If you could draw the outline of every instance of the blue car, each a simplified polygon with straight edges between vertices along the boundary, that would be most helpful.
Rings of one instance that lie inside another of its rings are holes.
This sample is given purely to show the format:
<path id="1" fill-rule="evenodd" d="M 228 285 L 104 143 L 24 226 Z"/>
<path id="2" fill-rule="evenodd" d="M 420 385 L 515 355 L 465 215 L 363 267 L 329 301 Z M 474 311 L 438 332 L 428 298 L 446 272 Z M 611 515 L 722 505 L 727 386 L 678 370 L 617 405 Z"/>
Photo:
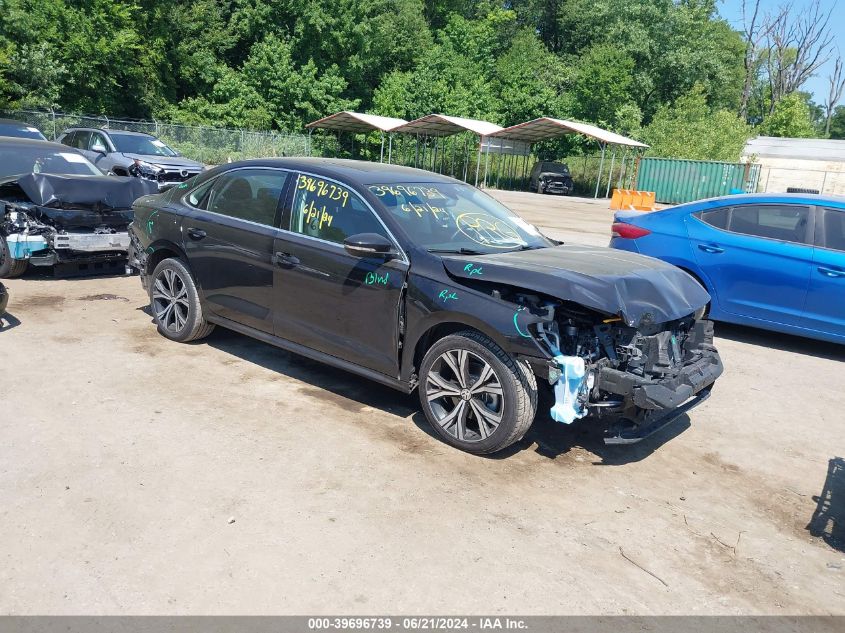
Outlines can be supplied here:
<path id="1" fill-rule="evenodd" d="M 653 256 L 682 268 L 702 284 L 711 295 L 710 319 L 762 328 L 845 344 L 845 198 L 796 194 L 747 194 L 710 199 L 653 212 L 621 211 L 615 214 L 610 247 Z"/>

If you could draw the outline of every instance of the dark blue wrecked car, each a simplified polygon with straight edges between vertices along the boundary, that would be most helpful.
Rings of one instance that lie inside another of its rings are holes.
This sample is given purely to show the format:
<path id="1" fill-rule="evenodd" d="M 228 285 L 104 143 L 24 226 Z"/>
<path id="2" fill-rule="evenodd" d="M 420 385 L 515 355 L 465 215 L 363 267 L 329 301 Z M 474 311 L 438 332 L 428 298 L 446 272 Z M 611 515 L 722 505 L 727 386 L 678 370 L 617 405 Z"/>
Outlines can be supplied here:
<path id="1" fill-rule="evenodd" d="M 542 413 L 566 425 L 582 417 L 605 428 L 607 442 L 628 443 L 640 440 L 706 398 L 723 368 L 713 342 L 713 324 L 699 318 L 710 296 L 685 272 L 655 259 L 608 249 L 566 245 L 552 240 L 484 193 L 460 181 L 416 169 L 361 162 L 321 159 L 269 159 L 233 163 L 210 170 L 166 193 L 137 199 L 130 229 L 130 264 L 139 269 L 160 334 L 180 342 L 201 339 L 219 325 L 407 392 L 418 391 L 422 408 L 436 433 L 449 444 L 473 453 L 495 453 L 522 438 L 538 410 L 538 392 L 546 389 L 554 406 Z"/>

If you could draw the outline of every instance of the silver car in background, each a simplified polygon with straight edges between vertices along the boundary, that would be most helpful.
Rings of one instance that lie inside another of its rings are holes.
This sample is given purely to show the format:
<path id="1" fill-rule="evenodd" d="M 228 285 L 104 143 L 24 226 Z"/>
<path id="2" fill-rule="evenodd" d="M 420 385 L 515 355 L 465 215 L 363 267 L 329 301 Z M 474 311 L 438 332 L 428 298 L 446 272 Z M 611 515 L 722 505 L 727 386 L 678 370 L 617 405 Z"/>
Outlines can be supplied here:
<path id="1" fill-rule="evenodd" d="M 185 157 L 152 135 L 130 131 L 90 128 L 69 128 L 59 136 L 58 142 L 77 149 L 101 170 L 105 173 L 121 176 L 135 176 L 156 182 L 161 191 L 187 180 L 204 170 L 203 164 Z"/>

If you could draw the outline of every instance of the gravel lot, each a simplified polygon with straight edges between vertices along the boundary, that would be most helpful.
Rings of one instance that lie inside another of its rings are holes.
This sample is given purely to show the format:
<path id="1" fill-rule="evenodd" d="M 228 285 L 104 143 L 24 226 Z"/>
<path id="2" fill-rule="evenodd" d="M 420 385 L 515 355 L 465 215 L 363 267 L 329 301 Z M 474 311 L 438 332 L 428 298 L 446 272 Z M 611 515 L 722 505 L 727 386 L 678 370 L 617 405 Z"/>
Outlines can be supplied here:
<path id="1" fill-rule="evenodd" d="M 433 438 L 413 396 L 407 396 L 220 329 L 199 344 L 177 345 L 156 334 L 137 277 L 57 280 L 32 275 L 9 282 L 11 322 L 0 330 L 3 388 L 0 403 L 0 614 L 514 613 L 525 614 L 811 614 L 845 613 L 845 544 L 832 538 L 813 537 L 808 530 L 832 458 L 845 456 L 845 347 L 719 324 L 717 342 L 727 368 L 711 399 L 656 437 L 632 447 L 604 447 L 598 430 L 583 422 L 567 427 L 542 419 L 515 449 L 496 458 L 478 458 L 452 450 Z M 611 217 L 607 203 L 509 193 L 496 194 L 554 237 L 606 245 Z M 828 530 L 845 531 L 845 480 L 833 481 Z"/>

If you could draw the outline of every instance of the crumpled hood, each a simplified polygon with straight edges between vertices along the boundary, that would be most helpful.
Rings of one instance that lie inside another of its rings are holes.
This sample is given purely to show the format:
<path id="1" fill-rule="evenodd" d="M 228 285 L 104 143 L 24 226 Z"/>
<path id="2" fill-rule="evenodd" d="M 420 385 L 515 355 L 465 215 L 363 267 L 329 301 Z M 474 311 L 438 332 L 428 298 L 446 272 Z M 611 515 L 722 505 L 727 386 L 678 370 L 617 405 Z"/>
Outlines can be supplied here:
<path id="1" fill-rule="evenodd" d="M 109 176 L 84 176 L 57 174 L 32 173 L 13 177 L 0 182 L 0 186 L 15 183 L 35 205 L 60 209 L 95 209 L 99 210 L 118 209 L 129 209 L 137 198 L 158 192 L 157 184 L 140 178 Z"/>
<path id="2" fill-rule="evenodd" d="M 709 294 L 689 275 L 680 269 L 656 259 L 615 249 L 566 244 L 556 247 L 464 257 L 444 257 L 443 262 L 449 274 L 455 277 L 504 284 L 546 294 L 567 301 L 571 301 L 607 314 L 620 315 L 632 328 L 649 322 L 662 323 L 690 315 L 710 301 Z"/>
<path id="3" fill-rule="evenodd" d="M 123 153 L 123 156 L 131 160 L 140 160 L 152 164 L 159 165 L 170 168 L 183 168 L 195 170 L 202 170 L 202 164 L 182 156 L 169 157 L 153 155 L 147 155 L 131 153 Z"/>

